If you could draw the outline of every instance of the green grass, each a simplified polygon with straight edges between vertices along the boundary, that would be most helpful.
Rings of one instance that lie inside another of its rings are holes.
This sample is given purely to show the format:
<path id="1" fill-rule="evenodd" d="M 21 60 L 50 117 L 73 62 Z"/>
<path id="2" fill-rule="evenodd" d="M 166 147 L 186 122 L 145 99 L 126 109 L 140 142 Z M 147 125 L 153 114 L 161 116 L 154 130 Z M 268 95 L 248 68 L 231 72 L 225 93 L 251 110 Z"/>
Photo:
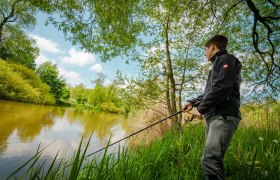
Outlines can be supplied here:
<path id="1" fill-rule="evenodd" d="M 258 129 L 251 127 L 252 128 L 240 129 L 238 130 L 227 152 L 225 159 L 225 166 L 227 175 L 233 177 L 233 179 L 279 179 L 280 175 L 280 149 L 278 141 L 280 140 L 279 130 L 275 129 L 274 130 L 266 131 L 266 129 Z"/>
<path id="2" fill-rule="evenodd" d="M 151 144 L 147 146 L 141 146 L 134 150 L 124 150 L 116 155 L 108 154 L 106 149 L 102 157 L 97 156 L 91 161 L 81 161 L 87 150 L 87 145 L 84 149 L 80 146 L 72 160 L 70 166 L 66 168 L 67 162 L 65 161 L 58 166 L 51 165 L 45 172 L 49 172 L 42 174 L 42 163 L 35 166 L 34 162 L 28 173 L 32 172 L 30 177 L 35 177 L 38 179 L 203 179 L 203 172 L 201 168 L 200 162 L 202 154 L 204 142 L 204 125 L 201 123 L 184 128 L 183 134 L 171 132 L 167 133 L 163 138 L 156 140 Z M 225 164 L 226 174 L 229 179 L 278 179 L 280 176 L 280 150 L 279 145 L 280 135 L 278 130 L 274 129 L 267 131 L 264 129 L 251 128 L 246 128 L 238 129 L 234 136 L 225 158 Z M 81 165 L 85 162 L 85 166 Z M 33 158 L 37 161 L 39 159 Z"/>

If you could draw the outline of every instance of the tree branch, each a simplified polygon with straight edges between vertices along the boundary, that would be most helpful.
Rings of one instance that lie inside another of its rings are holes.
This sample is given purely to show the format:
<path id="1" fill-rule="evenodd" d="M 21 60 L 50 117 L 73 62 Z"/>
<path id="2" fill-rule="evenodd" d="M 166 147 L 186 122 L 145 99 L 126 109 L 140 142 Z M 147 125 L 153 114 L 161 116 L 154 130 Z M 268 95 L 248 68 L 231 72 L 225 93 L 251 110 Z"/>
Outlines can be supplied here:
<path id="1" fill-rule="evenodd" d="M 3 17 L 4 17 L 2 22 L 0 24 L 0 42 L 2 42 L 2 37 L 4 25 L 9 22 L 15 22 L 12 20 L 8 20 L 11 18 L 15 16 L 16 15 L 15 10 L 16 3 L 17 3 L 21 0 L 16 0 L 18 1 L 14 1 L 11 6 L 12 6 L 11 9 L 11 10 L 8 16 L 5 17 L 5 15 L 3 12 Z"/>
<path id="2" fill-rule="evenodd" d="M 271 16 L 267 16 L 263 18 L 267 20 L 269 19 L 276 20 L 280 20 L 280 16 L 278 17 Z"/>
<path id="3" fill-rule="evenodd" d="M 223 20 L 219 28 L 218 27 L 218 31 L 219 33 L 228 15 L 229 11 L 236 7 L 237 5 L 244 1 L 245 0 L 240 0 L 240 1 L 235 4 L 234 4 L 227 10 Z"/>
<path id="4" fill-rule="evenodd" d="M 259 14 L 259 10 L 257 9 L 255 5 L 252 1 L 253 0 L 246 0 L 246 2 L 248 6 L 253 13 L 255 18 L 259 21 L 267 28 L 268 32 L 268 33 L 272 33 L 272 31 L 271 27 L 267 24 L 266 19 Z"/>
<path id="5" fill-rule="evenodd" d="M 216 16 L 216 12 L 214 12 L 213 3 L 211 3 L 211 11 L 213 15 L 217 20 L 222 21 Z"/>
<path id="6" fill-rule="evenodd" d="M 275 46 L 271 38 L 273 31 L 269 24 L 271 24 L 273 23 L 269 20 L 276 20 L 280 19 L 280 17 L 275 17 L 271 16 L 263 17 L 260 15 L 260 12 L 256 7 L 252 0 L 246 0 L 246 2 L 251 11 L 253 12 L 254 16 L 253 33 L 252 31 L 253 40 L 253 44 L 256 51 L 260 56 L 262 61 L 265 63 L 267 70 L 267 72 L 265 80 L 269 85 L 271 80 L 272 77 L 270 77 L 274 74 L 275 68 L 273 68 L 278 66 L 279 65 L 275 64 L 275 60 L 274 56 L 276 51 L 275 48 Z M 260 50 L 258 46 L 259 44 L 259 37 L 257 31 L 258 22 L 259 22 L 265 26 L 267 30 L 267 34 L 266 38 L 268 42 L 271 47 L 271 51 L 264 52 Z M 265 60 L 263 56 L 264 54 L 268 54 L 271 59 L 271 62 L 268 64 Z M 273 6 L 277 6 L 277 5 L 272 3 L 272 1 L 269 1 L 269 3 L 275 5 Z"/>

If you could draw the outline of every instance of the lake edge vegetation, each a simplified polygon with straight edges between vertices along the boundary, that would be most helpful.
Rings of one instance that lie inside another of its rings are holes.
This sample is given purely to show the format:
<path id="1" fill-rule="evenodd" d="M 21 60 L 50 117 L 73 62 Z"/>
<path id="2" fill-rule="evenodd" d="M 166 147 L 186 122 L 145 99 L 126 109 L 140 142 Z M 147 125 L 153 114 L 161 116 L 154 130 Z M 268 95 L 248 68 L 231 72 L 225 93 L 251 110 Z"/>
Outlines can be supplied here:
<path id="1" fill-rule="evenodd" d="M 90 159 L 84 159 L 85 155 L 90 153 L 90 149 L 87 149 L 91 136 L 87 142 L 82 140 L 71 161 L 67 161 L 57 155 L 49 167 L 45 167 L 43 163 L 38 160 L 43 151 L 39 150 L 28 163 L 31 164 L 25 173 L 24 177 L 36 177 L 39 179 L 59 179 L 63 178 L 72 179 L 139 179 L 199 179 L 203 178 L 203 173 L 200 163 L 204 141 L 204 123 L 201 121 L 197 123 L 186 123 L 183 128 L 183 132 L 180 133 L 174 129 L 170 129 L 161 137 L 155 139 L 148 144 L 143 144 L 136 147 L 125 149 L 118 149 L 118 153 L 108 153 L 108 149 L 97 155 Z M 225 158 L 226 177 L 236 179 L 277 179 L 280 174 L 280 150 L 279 146 L 280 136 L 279 130 L 280 130 L 279 116 L 280 104 L 270 102 L 265 105 L 242 106 L 243 113 L 240 127 L 235 134 Z M 15 176 L 20 169 L 11 175 Z M 261 121 L 270 122 L 260 124 Z M 27 163 L 23 165 L 27 166 Z"/>

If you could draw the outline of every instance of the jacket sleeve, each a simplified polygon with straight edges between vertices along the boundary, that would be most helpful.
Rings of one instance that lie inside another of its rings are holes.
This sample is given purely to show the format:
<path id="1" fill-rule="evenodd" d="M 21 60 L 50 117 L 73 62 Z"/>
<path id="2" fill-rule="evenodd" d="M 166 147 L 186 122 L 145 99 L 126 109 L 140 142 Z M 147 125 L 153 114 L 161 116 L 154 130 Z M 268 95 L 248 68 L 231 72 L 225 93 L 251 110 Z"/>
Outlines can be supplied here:
<path id="1" fill-rule="evenodd" d="M 189 100 L 187 101 L 191 103 L 193 107 L 197 107 L 201 101 L 203 97 L 203 95 L 201 95 L 196 98 Z"/>
<path id="2" fill-rule="evenodd" d="M 201 102 L 197 108 L 200 113 L 203 114 L 207 113 L 207 111 L 211 110 L 209 109 L 215 107 L 228 95 L 229 95 L 233 87 L 236 77 L 236 61 L 235 59 L 228 56 L 226 57 L 221 57 L 221 58 L 214 67 L 214 72 L 215 70 L 217 75 L 216 77 L 213 81 L 213 85 L 211 89 L 208 93 L 204 95 L 204 97 L 201 101 Z"/>

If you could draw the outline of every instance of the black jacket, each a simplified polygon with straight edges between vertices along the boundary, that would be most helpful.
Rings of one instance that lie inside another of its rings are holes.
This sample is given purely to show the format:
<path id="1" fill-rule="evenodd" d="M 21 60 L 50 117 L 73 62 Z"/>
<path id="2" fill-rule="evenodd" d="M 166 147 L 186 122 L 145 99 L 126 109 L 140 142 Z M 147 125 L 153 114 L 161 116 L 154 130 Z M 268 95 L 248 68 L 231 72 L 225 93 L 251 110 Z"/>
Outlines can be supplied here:
<path id="1" fill-rule="evenodd" d="M 209 73 L 207 83 L 203 95 L 189 101 L 193 106 L 197 107 L 198 111 L 206 118 L 215 115 L 229 116 L 233 116 L 240 117 L 240 109 L 239 111 L 240 103 L 240 90 L 239 92 L 240 86 L 241 76 L 240 74 L 242 66 L 240 62 L 235 56 L 228 54 L 226 50 L 218 51 L 211 59 L 212 64 L 213 62 L 213 67 Z"/>

